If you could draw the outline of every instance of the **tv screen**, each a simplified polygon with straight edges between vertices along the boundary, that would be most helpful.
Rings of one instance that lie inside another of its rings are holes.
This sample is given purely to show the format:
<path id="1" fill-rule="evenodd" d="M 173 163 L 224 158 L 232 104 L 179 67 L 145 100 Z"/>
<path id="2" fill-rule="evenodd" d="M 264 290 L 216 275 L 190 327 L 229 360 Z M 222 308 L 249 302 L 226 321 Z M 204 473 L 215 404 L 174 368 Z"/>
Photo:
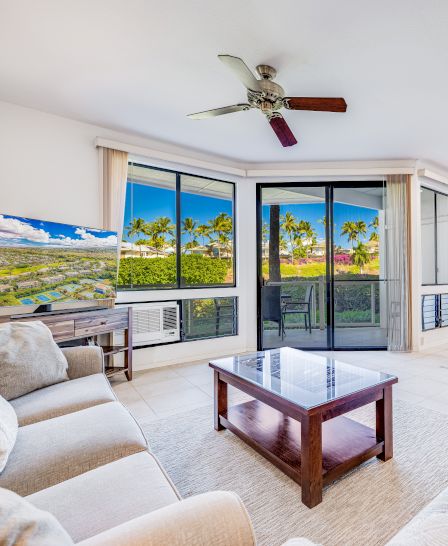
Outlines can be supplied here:
<path id="1" fill-rule="evenodd" d="M 0 214 L 0 306 L 35 305 L 107 299 L 115 296 L 117 272 L 117 233 L 115 232 Z"/>

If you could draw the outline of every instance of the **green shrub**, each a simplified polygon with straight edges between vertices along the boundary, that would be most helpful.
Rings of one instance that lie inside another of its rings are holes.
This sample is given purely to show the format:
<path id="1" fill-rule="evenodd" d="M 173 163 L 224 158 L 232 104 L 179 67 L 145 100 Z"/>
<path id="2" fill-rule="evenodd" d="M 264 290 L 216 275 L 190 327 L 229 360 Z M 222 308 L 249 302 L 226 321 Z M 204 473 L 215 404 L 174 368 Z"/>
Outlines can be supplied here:
<path id="1" fill-rule="evenodd" d="M 174 255 L 164 258 L 125 258 L 121 260 L 119 265 L 118 284 L 121 287 L 154 286 L 168 286 L 176 285 L 176 257 Z M 232 265 L 230 259 L 222 259 L 206 257 L 199 255 L 182 255 L 181 274 L 186 285 L 198 285 L 221 284 L 225 282 L 227 274 Z"/>

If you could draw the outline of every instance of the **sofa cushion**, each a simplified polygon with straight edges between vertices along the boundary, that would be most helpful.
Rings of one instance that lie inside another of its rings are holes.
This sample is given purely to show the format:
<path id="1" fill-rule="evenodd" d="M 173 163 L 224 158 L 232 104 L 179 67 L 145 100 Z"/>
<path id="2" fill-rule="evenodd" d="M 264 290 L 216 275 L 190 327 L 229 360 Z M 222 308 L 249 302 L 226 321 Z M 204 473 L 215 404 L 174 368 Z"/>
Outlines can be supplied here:
<path id="1" fill-rule="evenodd" d="M 25 426 L 19 428 L 16 443 L 4 471 L 0 476 L 0 486 L 10 489 L 22 495 L 27 495 L 51 486 L 95 468 L 121 458 L 146 449 L 146 441 L 140 429 L 128 411 L 118 402 L 109 402 L 62 416 Z"/>
<path id="2" fill-rule="evenodd" d="M 75 542 L 85 539 L 129 520 L 160 508 L 179 500 L 177 492 L 153 455 L 145 451 L 124 458 L 93 470 L 27 497 L 35 506 L 54 514 Z"/>
<path id="3" fill-rule="evenodd" d="M 54 385 L 41 389 L 15 399 L 11 401 L 18 417 L 19 427 L 77 411 L 100 404 L 117 400 L 106 377 L 102 374 L 94 374 Z"/>
<path id="4" fill-rule="evenodd" d="M 17 416 L 11 404 L 0 395 L 0 473 L 2 472 L 6 465 L 9 456 L 14 446 L 17 437 L 18 425 Z"/>
<path id="5" fill-rule="evenodd" d="M 54 341 L 51 333 L 47 326 L 38 320 L 28 322 L 13 322 L 0 324 L 0 395 L 9 400 L 13 399 L 43 387 L 65 381 L 69 379 L 67 372 L 68 364 L 66 359 L 61 350 Z"/>
<path id="6" fill-rule="evenodd" d="M 0 488 L 0 544 L 7 546 L 13 545 L 28 546 L 68 546 L 74 544 L 70 537 L 53 515 L 38 509 L 26 500 L 11 491 Z"/>

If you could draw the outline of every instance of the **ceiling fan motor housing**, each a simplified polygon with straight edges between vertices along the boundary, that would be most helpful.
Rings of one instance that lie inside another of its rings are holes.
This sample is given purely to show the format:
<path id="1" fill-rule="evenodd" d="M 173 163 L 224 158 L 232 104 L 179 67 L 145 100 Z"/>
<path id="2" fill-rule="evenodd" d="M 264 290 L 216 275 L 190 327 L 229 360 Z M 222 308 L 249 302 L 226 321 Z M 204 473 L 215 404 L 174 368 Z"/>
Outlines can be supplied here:
<path id="1" fill-rule="evenodd" d="M 251 106 L 260 109 L 264 114 L 268 111 L 275 111 L 281 109 L 283 105 L 284 90 L 280 85 L 268 78 L 264 78 L 258 81 L 260 90 L 255 91 L 249 90 L 248 93 L 248 101 Z M 274 74 L 276 73 L 273 68 Z"/>

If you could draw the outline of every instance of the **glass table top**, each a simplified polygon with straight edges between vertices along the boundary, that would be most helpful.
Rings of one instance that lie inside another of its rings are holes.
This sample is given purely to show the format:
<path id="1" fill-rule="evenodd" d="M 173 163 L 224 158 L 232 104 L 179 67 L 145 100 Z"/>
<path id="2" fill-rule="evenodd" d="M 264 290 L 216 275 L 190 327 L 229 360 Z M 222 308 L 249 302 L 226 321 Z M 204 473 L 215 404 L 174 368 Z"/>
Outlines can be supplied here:
<path id="1" fill-rule="evenodd" d="M 382 372 L 362 368 L 342 362 L 330 357 L 322 356 L 286 347 L 278 349 L 268 350 L 247 355 L 235 356 L 211 361 L 210 364 L 261 387 L 306 409 L 324 404 L 328 402 L 386 382 L 396 377 Z"/>

